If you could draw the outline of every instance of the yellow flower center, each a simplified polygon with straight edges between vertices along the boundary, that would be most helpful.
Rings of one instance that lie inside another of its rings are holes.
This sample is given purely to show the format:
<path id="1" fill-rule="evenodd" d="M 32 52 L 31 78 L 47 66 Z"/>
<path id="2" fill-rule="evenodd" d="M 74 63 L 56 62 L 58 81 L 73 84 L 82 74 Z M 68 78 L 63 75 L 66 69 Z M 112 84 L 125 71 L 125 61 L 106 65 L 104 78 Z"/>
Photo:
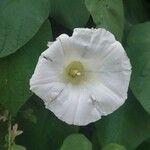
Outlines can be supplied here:
<path id="1" fill-rule="evenodd" d="M 74 84 L 77 84 L 83 80 L 85 75 L 85 71 L 84 67 L 81 62 L 77 61 L 74 61 L 72 62 L 66 67 L 65 72 L 65 76 L 68 81 Z"/>

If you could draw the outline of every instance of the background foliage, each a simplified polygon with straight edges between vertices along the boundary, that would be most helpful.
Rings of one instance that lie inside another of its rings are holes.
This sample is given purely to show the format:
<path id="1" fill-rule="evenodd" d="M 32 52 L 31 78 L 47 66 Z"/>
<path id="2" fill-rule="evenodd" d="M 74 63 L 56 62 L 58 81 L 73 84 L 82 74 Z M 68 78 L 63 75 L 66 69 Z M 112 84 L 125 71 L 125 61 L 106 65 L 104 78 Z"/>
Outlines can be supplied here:
<path id="1" fill-rule="evenodd" d="M 0 0 L 0 149 L 5 150 L 79 150 L 150 150 L 150 61 L 150 2 L 147 0 L 29 0 Z M 45 109 L 42 101 L 36 96 L 31 93 L 29 89 L 29 81 L 39 57 L 40 53 L 46 49 L 46 45 L 48 41 L 53 41 L 59 34 L 66 33 L 70 35 L 75 27 L 102 27 L 112 32 L 123 45 L 131 61 L 133 71 L 127 100 L 125 104 L 113 113 L 96 122 L 84 127 L 70 126 L 59 120 L 49 111 Z M 18 129 L 13 125 L 18 124 Z"/>

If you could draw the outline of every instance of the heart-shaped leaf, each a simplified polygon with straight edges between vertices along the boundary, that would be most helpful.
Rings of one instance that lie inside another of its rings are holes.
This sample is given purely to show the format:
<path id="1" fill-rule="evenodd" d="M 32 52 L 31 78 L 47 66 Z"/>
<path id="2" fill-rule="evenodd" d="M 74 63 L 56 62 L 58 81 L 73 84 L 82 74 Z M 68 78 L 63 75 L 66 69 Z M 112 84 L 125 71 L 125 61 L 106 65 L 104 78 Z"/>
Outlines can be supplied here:
<path id="1" fill-rule="evenodd" d="M 123 145 L 129 150 L 133 150 L 147 138 L 149 137 L 150 129 L 150 118 L 149 116 L 144 110 L 138 102 L 135 97 L 132 93 L 129 93 L 129 95 L 128 99 L 123 106 L 116 111 L 110 115 L 103 118 L 96 123 L 96 127 L 98 135 L 99 140 L 99 144 L 100 142 L 102 146 L 106 146 L 108 144 L 113 143 L 117 143 Z"/>
<path id="2" fill-rule="evenodd" d="M 60 150 L 92 150 L 92 145 L 91 143 L 84 135 L 80 134 L 73 134 L 69 136 L 64 140 L 64 141 L 62 146 Z"/>
<path id="3" fill-rule="evenodd" d="M 0 2 L 0 57 L 3 57 L 13 53 L 16 51 L 31 39 L 36 33 L 39 29 L 43 22 L 45 21 L 49 14 L 50 6 L 50 1 L 48 0 L 3 0 L 1 1 Z"/>
<path id="4" fill-rule="evenodd" d="M 127 52 L 131 61 L 132 66 L 133 70 L 132 75 L 131 82 L 130 86 L 132 90 L 136 97 L 145 109 L 146 111 L 150 113 L 150 22 L 146 22 L 146 23 L 139 24 L 132 27 L 128 37 L 127 38 Z"/>
<path id="5" fill-rule="evenodd" d="M 72 29 L 76 27 L 81 27 L 85 26 L 89 19 L 90 14 L 89 14 L 88 10 L 87 10 L 85 5 L 84 0 L 51 0 L 51 9 L 50 16 L 52 17 L 58 22 L 66 27 L 70 29 Z"/>
<path id="6" fill-rule="evenodd" d="M 125 150 L 127 149 L 123 146 L 115 143 L 112 143 L 107 145 L 101 150 Z"/>
<path id="7" fill-rule="evenodd" d="M 0 103 L 4 104 L 9 111 L 10 111 L 12 115 L 15 114 L 22 104 L 31 96 L 31 92 L 29 90 L 29 80 L 33 72 L 39 56 L 41 52 L 45 50 L 46 48 L 47 42 L 52 39 L 51 28 L 49 21 L 46 21 L 39 31 L 30 42 L 29 42 L 15 53 L 9 56 L 0 59 L 0 67 L 2 71 L 0 71 Z"/>
<path id="8" fill-rule="evenodd" d="M 113 33 L 116 37 L 117 39 L 121 41 L 124 28 L 124 13 L 122 0 L 85 0 L 85 3 L 88 9 L 92 16 L 94 21 L 97 26 L 98 27 L 102 27 L 108 30 Z"/>

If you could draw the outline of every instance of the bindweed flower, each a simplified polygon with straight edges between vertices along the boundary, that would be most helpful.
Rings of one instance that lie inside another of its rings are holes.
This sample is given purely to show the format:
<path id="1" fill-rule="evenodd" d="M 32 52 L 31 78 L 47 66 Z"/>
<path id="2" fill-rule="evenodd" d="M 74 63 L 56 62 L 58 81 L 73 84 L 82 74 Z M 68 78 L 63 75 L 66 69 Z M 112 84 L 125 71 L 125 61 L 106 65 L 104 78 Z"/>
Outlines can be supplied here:
<path id="1" fill-rule="evenodd" d="M 48 49 L 42 53 L 37 64 L 35 71 L 30 81 L 30 89 L 44 101 L 46 108 L 50 110 L 60 119 L 65 122 L 69 124 L 80 125 L 85 125 L 91 122 L 93 122 L 101 118 L 101 116 L 110 114 L 118 108 L 124 103 L 127 98 L 127 93 L 131 72 L 131 67 L 130 62 L 121 44 L 117 41 L 115 39 L 114 35 L 104 29 L 99 28 L 99 29 L 78 28 L 74 30 L 73 35 L 70 37 L 65 34 L 60 35 L 55 42 L 48 43 Z"/>

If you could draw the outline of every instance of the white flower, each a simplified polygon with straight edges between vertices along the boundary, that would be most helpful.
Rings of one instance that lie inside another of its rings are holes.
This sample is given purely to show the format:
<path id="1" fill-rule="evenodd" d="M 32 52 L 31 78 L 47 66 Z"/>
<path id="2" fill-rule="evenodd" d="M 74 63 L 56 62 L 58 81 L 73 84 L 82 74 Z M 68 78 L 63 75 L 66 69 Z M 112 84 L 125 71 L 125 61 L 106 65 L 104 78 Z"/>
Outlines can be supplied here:
<path id="1" fill-rule="evenodd" d="M 60 35 L 55 42 L 48 43 L 48 49 L 42 53 L 40 57 L 34 73 L 30 81 L 30 89 L 44 101 L 46 108 L 50 110 L 60 119 L 64 121 L 69 124 L 80 125 L 85 125 L 91 122 L 93 122 L 101 118 L 102 115 L 108 115 L 114 111 L 124 103 L 127 98 L 127 93 L 131 72 L 131 67 L 130 62 L 122 46 L 115 38 L 112 34 L 104 29 L 90 29 L 78 28 L 74 30 L 73 35 L 70 37 L 65 34 Z"/>

